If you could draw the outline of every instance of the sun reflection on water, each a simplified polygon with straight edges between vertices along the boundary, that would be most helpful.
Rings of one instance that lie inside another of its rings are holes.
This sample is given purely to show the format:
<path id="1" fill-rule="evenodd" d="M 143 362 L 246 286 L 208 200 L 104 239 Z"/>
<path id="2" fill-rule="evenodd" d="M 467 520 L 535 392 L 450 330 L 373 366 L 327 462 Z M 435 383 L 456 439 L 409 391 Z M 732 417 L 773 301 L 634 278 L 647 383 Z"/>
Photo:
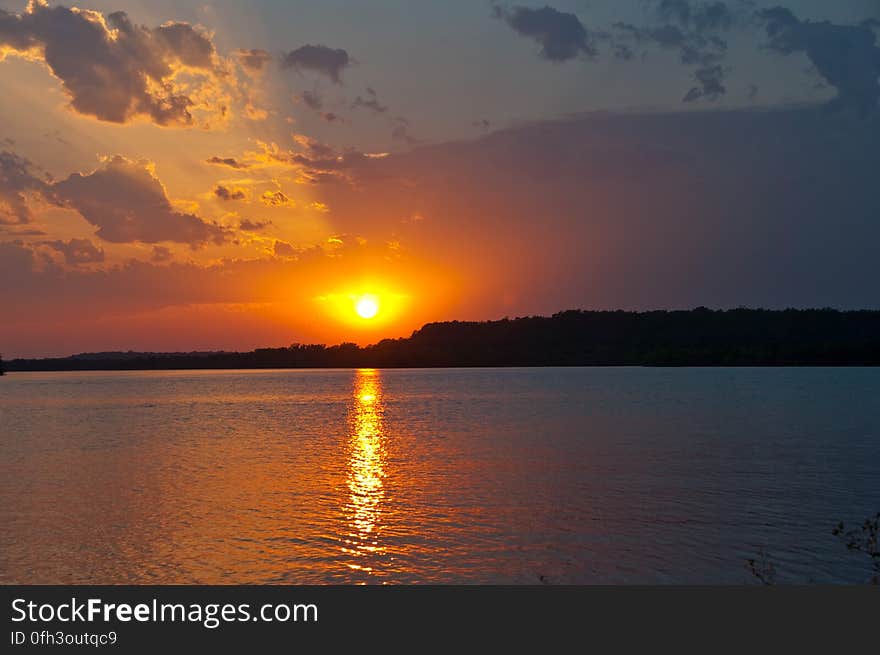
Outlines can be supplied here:
<path id="1" fill-rule="evenodd" d="M 382 541 L 382 523 L 385 495 L 386 436 L 383 425 L 384 406 L 380 371 L 373 369 L 360 369 L 355 373 L 353 399 L 349 415 L 348 469 L 347 484 L 349 493 L 345 509 L 348 530 L 342 548 L 348 559 L 346 566 L 371 575 L 376 572 L 376 564 L 385 551 Z"/>

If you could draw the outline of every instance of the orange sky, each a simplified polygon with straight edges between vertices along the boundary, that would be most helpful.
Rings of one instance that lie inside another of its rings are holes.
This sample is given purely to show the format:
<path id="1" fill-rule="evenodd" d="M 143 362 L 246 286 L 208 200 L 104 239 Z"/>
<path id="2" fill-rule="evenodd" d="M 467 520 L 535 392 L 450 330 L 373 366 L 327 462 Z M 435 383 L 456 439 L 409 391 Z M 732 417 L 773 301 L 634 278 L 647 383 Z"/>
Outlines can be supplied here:
<path id="1" fill-rule="evenodd" d="M 620 55 L 636 45 L 632 29 L 610 36 L 584 28 L 574 9 L 489 11 L 464 4 L 447 15 L 430 4 L 414 6 L 413 15 L 374 17 L 357 29 L 325 5 L 255 3 L 246 17 L 241 5 L 97 0 L 84 8 L 0 0 L 0 303 L 0 353 L 10 356 L 65 355 L 81 351 L 247 349 L 304 342 L 364 344 L 408 334 L 428 321 L 543 314 L 570 308 L 638 308 L 707 306 L 875 306 L 880 300 L 873 285 L 876 211 L 877 113 L 864 110 L 874 96 L 858 78 L 840 79 L 817 63 L 825 90 L 796 82 L 809 56 L 790 43 L 766 42 L 773 31 L 738 14 L 713 25 L 676 24 L 682 39 L 677 58 L 642 33 L 638 64 Z M 785 29 L 834 44 L 852 37 L 867 80 L 877 59 L 870 24 L 854 22 L 863 5 L 840 5 L 836 19 L 847 26 L 782 16 Z M 651 14 L 636 1 L 594 10 L 596 22 L 656 25 L 676 18 Z M 710 33 L 741 54 L 737 91 L 721 63 L 728 53 Z M 365 294 L 377 297 L 379 310 L 370 320 L 357 316 L 355 303 Z M 583 113 L 635 103 L 664 110 Z M 457 12 L 466 17 L 472 29 L 441 30 Z M 710 72 L 686 68 L 687 54 L 713 64 Z M 759 80 L 762 97 L 783 103 L 771 109 L 754 109 Z M 791 96 L 815 104 L 795 109 L 784 103 Z M 448 36 L 425 33 L 420 16 Z"/>

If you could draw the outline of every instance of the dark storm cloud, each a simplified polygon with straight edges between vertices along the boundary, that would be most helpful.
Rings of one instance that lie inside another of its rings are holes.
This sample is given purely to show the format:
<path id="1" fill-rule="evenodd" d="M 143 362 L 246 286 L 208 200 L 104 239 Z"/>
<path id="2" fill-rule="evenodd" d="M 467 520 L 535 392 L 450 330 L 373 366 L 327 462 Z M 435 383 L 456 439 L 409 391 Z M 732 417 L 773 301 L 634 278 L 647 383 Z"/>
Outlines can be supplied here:
<path id="1" fill-rule="evenodd" d="M 320 187 L 317 198 L 329 206 L 336 230 L 357 230 L 359 215 L 376 216 L 373 228 L 395 229 L 401 218 L 420 214 L 421 243 L 409 243 L 412 248 L 450 244 L 449 256 L 457 262 L 484 262 L 487 279 L 474 306 L 504 314 L 500 299 L 516 278 L 522 298 L 540 299 L 534 311 L 552 311 L 561 306 L 648 308 L 712 305 L 880 307 L 880 262 L 875 253 L 880 234 L 880 195 L 875 190 L 880 161 L 880 115 L 860 119 L 815 109 L 601 114 L 502 129 L 472 141 L 429 145 L 371 161 L 369 169 L 355 169 L 354 174 L 369 173 L 369 182 Z M 534 280 L 523 278 L 522 271 L 535 271 Z"/>
<path id="2" fill-rule="evenodd" d="M 50 195 L 49 186 L 46 181 L 35 174 L 32 163 L 28 160 L 9 150 L 2 150 L 0 154 L 0 224 L 29 223 L 32 219 L 32 213 L 28 205 L 27 198 L 28 194 L 35 193 L 45 196 Z"/>
<path id="3" fill-rule="evenodd" d="M 105 17 L 99 12 L 46 4 L 38 1 L 29 4 L 21 15 L 0 10 L 0 48 L 21 56 L 41 59 L 61 82 L 75 112 L 105 121 L 124 123 L 137 116 L 145 116 L 158 125 L 191 125 L 194 121 L 192 110 L 196 108 L 221 116 L 228 111 L 223 102 L 194 101 L 194 95 L 212 96 L 210 89 L 220 86 L 214 46 L 209 35 L 186 23 L 169 22 L 155 28 L 133 25 L 124 12 L 111 13 Z M 183 70 L 195 71 L 201 75 L 187 87 L 178 83 L 177 74 Z"/>
<path id="4" fill-rule="evenodd" d="M 493 9 L 493 16 L 504 21 L 515 31 L 522 36 L 529 37 L 541 46 L 540 56 L 550 61 L 563 62 L 579 57 L 594 58 L 598 53 L 590 34 L 575 14 L 559 11 L 549 6 L 537 9 L 519 6 L 508 8 L 495 5 Z"/>
<path id="5" fill-rule="evenodd" d="M 817 22 L 799 20 L 789 9 L 779 6 L 759 11 L 757 15 L 764 23 L 768 40 L 767 47 L 772 51 L 782 55 L 804 52 L 819 73 L 838 93 L 832 104 L 837 108 L 850 108 L 863 113 L 877 111 L 880 95 L 880 48 L 877 44 L 877 36 L 870 25 L 837 25 L 827 21 Z"/>
<path id="6" fill-rule="evenodd" d="M 351 63 L 351 59 L 348 53 L 343 49 L 336 49 L 321 45 L 314 45 L 308 44 L 283 55 L 281 63 L 283 68 L 292 68 L 299 71 L 308 70 L 325 76 L 337 84 L 341 84 L 341 74 Z"/>
<path id="7" fill-rule="evenodd" d="M 216 197 L 222 200 L 227 201 L 241 200 L 246 198 L 246 194 L 243 189 L 235 188 L 230 188 L 223 185 L 217 185 L 213 192 Z"/>
<path id="8" fill-rule="evenodd" d="M 103 262 L 105 258 L 105 254 L 103 249 L 96 246 L 88 239 L 73 238 L 68 241 L 63 241 L 59 240 L 46 242 L 44 244 L 63 254 L 67 265 L 74 265 Z"/>
<path id="9" fill-rule="evenodd" d="M 194 214 L 178 212 L 172 206 L 161 183 L 147 163 L 132 161 L 116 155 L 94 172 L 85 175 L 76 173 L 53 185 L 53 192 L 68 206 L 76 210 L 90 223 L 98 228 L 96 235 L 106 241 L 117 243 L 141 242 L 152 243 L 167 241 L 185 243 L 193 247 L 210 242 L 221 243 L 227 238 L 227 232 L 218 226 L 207 222 Z"/>
<path id="10" fill-rule="evenodd" d="M 250 167 L 250 165 L 232 157 L 225 157 L 213 156 L 204 161 L 209 164 L 225 166 L 235 169 L 246 169 Z"/>

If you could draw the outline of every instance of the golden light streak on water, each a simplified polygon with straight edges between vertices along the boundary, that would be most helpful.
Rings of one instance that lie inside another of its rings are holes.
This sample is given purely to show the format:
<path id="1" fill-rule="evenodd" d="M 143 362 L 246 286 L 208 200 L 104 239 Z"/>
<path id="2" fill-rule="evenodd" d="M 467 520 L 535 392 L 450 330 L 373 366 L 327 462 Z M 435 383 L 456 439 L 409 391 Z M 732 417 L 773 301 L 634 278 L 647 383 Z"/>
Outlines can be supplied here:
<path id="1" fill-rule="evenodd" d="M 382 395 L 382 383 L 380 371 L 372 369 L 358 369 L 354 381 L 353 397 L 348 420 L 349 429 L 347 486 L 349 492 L 344 511 L 348 525 L 348 533 L 344 541 L 343 552 L 353 560 L 346 563 L 350 568 L 373 573 L 376 563 L 386 551 L 382 543 L 383 503 L 385 499 L 386 435 L 383 424 L 384 405 Z"/>

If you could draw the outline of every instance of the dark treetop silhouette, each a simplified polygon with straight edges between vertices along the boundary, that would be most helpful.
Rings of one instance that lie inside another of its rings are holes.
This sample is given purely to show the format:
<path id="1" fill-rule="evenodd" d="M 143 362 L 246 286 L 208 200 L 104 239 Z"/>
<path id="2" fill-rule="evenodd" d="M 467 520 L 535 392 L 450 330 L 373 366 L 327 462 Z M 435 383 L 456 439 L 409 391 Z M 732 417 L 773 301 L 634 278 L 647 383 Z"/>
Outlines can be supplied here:
<path id="1" fill-rule="evenodd" d="M 13 359 L 6 364 L 9 371 L 44 370 L 118 370 L 163 369 L 355 367 L 548 366 L 596 365 L 717 366 L 880 365 L 880 311 L 841 311 L 826 309 L 772 311 L 747 309 L 717 310 L 699 308 L 688 311 L 564 311 L 549 317 L 528 317 L 482 322 L 448 322 L 427 324 L 407 338 L 387 339 L 364 348 L 347 342 L 333 346 L 295 344 L 287 348 L 263 348 L 248 352 L 140 353 L 94 353 L 54 359 Z"/>

